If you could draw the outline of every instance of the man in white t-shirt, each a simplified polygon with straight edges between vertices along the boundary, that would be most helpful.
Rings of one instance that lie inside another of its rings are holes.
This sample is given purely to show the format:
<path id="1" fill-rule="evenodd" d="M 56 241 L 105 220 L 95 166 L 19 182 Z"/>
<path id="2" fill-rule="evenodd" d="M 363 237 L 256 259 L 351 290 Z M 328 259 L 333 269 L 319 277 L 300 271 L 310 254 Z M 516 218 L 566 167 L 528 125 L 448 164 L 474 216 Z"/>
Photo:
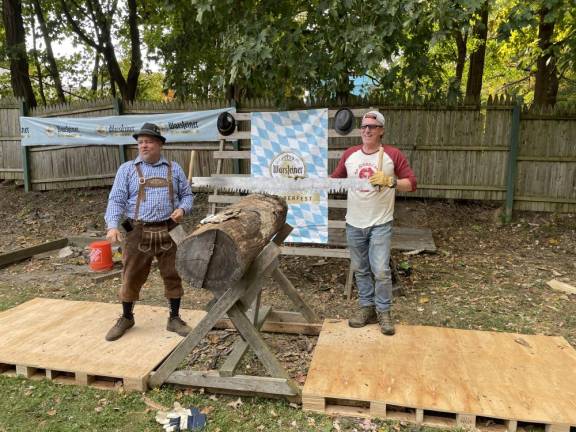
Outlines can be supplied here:
<path id="1" fill-rule="evenodd" d="M 362 144 L 350 148 L 345 151 L 331 177 L 336 178 L 368 178 L 374 189 L 353 191 L 348 192 L 346 223 L 347 240 L 359 295 L 359 311 L 348 320 L 351 327 L 359 327 L 378 322 L 382 332 L 387 335 L 393 335 L 395 331 L 390 312 L 392 300 L 392 282 L 390 264 L 391 242 L 395 195 L 395 191 L 408 192 L 416 190 L 416 178 L 406 158 L 398 148 L 381 144 L 384 133 L 385 118 L 379 111 L 370 111 L 363 116 L 361 127 Z"/>

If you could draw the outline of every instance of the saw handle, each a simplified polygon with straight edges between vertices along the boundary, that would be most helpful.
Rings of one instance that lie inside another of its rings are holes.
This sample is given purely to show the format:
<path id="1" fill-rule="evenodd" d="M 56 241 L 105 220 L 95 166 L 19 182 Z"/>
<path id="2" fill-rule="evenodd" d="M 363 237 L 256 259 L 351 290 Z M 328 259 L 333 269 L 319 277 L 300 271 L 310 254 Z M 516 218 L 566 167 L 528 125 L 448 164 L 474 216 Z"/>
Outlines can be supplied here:
<path id="1" fill-rule="evenodd" d="M 383 157 L 383 146 L 381 146 L 379 147 L 378 156 L 377 171 L 382 171 Z M 376 188 L 380 193 L 381 190 L 381 186 L 377 185 Z"/>

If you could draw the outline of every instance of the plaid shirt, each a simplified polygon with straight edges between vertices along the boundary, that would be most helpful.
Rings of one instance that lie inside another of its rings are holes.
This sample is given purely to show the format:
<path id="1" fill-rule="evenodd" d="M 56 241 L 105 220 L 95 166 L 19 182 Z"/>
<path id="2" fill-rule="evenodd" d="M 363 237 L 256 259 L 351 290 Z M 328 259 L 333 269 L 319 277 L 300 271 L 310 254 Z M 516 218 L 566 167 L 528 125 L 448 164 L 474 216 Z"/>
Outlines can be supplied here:
<path id="1" fill-rule="evenodd" d="M 138 193 L 138 175 L 134 165 L 140 164 L 144 178 L 156 177 L 167 178 L 168 168 L 168 161 L 163 157 L 155 164 L 146 163 L 138 157 L 134 160 L 122 164 L 118 170 L 109 196 L 105 219 L 108 229 L 117 228 L 122 217 L 125 216 L 132 219 L 137 219 L 147 222 L 160 222 L 168 219 L 174 210 L 179 208 L 183 209 L 185 214 L 189 214 L 192 210 L 193 200 L 193 195 L 189 184 L 183 170 L 176 162 L 172 162 L 172 170 L 174 189 L 174 200 L 175 209 L 171 207 L 171 203 L 168 193 L 168 188 L 146 188 L 146 199 L 140 202 L 139 215 L 135 215 L 136 204 Z"/>

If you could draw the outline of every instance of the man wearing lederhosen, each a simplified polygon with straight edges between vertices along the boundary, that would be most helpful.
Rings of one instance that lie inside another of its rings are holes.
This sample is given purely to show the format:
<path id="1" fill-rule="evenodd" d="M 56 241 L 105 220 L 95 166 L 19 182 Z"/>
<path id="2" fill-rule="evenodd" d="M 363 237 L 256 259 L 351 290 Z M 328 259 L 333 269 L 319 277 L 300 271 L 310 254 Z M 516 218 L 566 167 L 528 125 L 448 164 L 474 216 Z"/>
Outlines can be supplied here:
<path id="1" fill-rule="evenodd" d="M 135 325 L 134 314 L 134 304 L 139 298 L 141 288 L 147 280 L 154 257 L 156 257 L 170 307 L 167 330 L 186 336 L 192 330 L 179 316 L 180 301 L 183 294 L 182 282 L 175 268 L 176 245 L 170 236 L 168 231 L 173 228 L 192 210 L 193 198 L 190 186 L 182 169 L 176 162 L 168 162 L 162 155 L 162 148 L 166 140 L 161 134 L 158 125 L 146 122 L 139 131 L 132 136 L 138 141 L 138 158 L 120 165 L 109 198 L 105 218 L 107 226 L 107 239 L 113 243 L 122 241 L 122 235 L 118 228 L 122 217 L 128 217 L 122 224 L 127 232 L 123 249 L 123 275 L 119 296 L 122 303 L 123 313 L 106 335 L 106 340 L 111 341 L 119 339 L 126 331 Z"/>

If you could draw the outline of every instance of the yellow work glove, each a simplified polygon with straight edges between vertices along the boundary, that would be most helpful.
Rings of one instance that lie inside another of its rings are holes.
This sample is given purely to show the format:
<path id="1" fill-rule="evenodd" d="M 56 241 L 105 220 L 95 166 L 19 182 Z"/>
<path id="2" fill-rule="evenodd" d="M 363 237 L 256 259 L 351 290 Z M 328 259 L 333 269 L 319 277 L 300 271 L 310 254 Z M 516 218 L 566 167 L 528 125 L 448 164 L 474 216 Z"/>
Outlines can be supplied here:
<path id="1" fill-rule="evenodd" d="M 385 175 L 382 171 L 377 171 L 369 178 L 369 182 L 374 186 L 382 186 L 392 188 L 396 186 L 396 178 L 393 176 L 389 176 Z"/>

